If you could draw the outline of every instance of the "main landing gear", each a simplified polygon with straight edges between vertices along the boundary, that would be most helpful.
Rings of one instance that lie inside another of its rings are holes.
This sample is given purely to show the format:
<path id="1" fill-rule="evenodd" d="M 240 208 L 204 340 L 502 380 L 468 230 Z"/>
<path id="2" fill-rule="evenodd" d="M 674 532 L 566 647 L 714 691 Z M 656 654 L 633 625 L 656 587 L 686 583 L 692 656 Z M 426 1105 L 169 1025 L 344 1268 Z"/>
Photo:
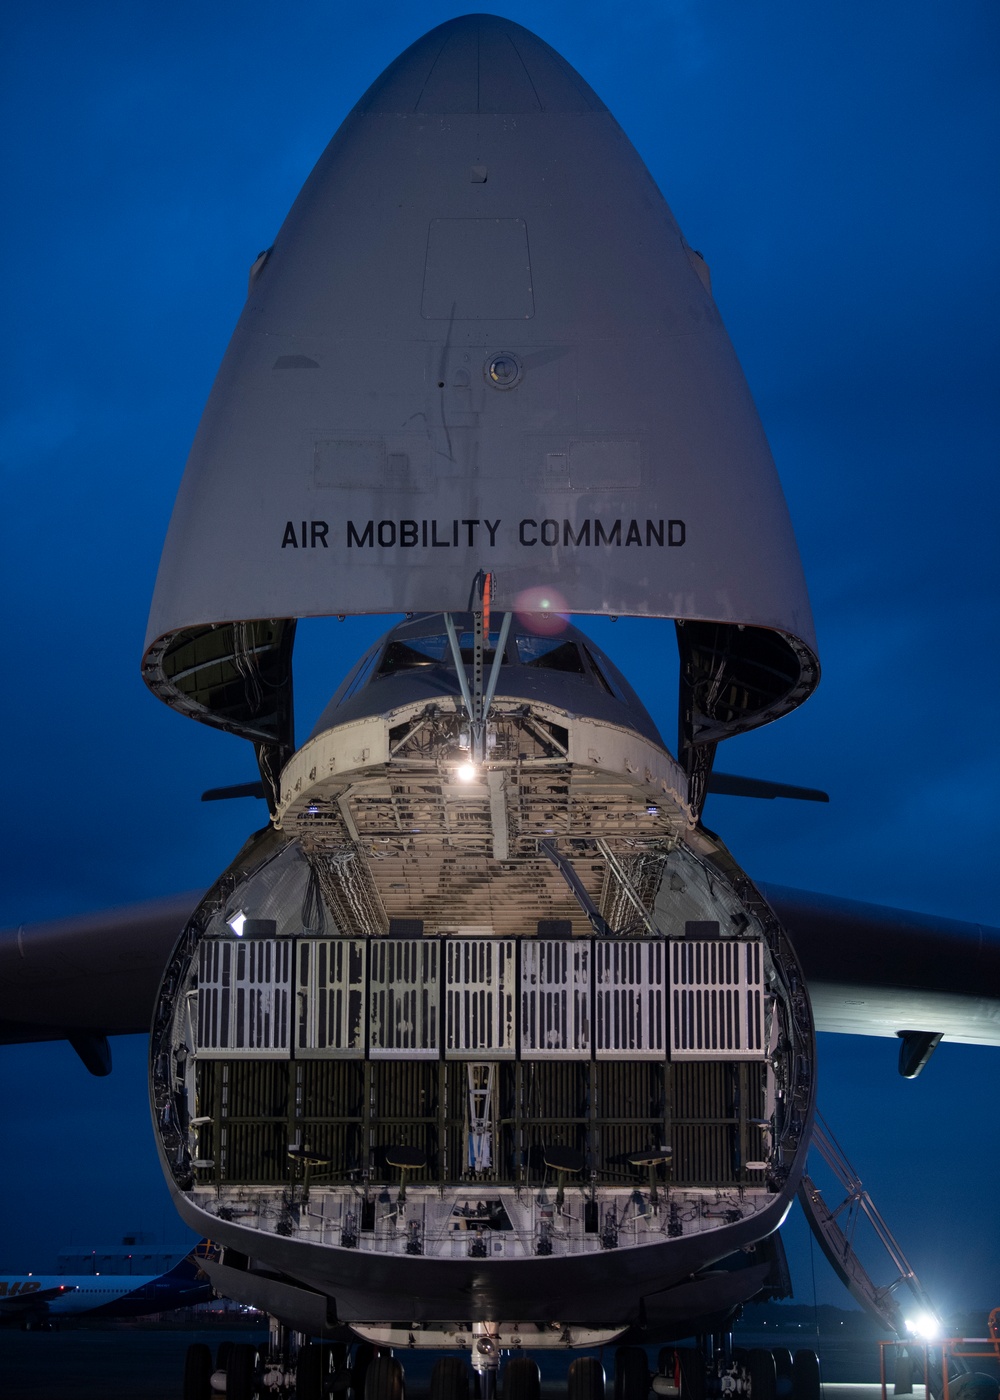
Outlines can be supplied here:
<path id="1" fill-rule="evenodd" d="M 221 1343 L 214 1361 L 209 1346 L 198 1342 L 187 1349 L 182 1400 L 213 1400 L 223 1393 L 230 1400 L 264 1400 L 271 1396 L 297 1400 L 406 1400 L 403 1364 L 387 1349 L 360 1342 L 350 1352 L 343 1343 L 312 1342 L 272 1322 L 268 1345 Z M 821 1400 L 820 1375 L 816 1352 L 733 1348 L 731 1335 L 703 1339 L 700 1347 L 665 1347 L 660 1352 L 657 1370 L 652 1373 L 643 1347 L 619 1346 L 613 1357 L 613 1400 L 678 1400 Z M 469 1360 L 459 1355 L 444 1355 L 433 1365 L 428 1400 L 541 1400 L 540 1370 L 534 1358 L 523 1354 L 508 1355 L 505 1361 L 485 1324 Z M 564 1400 L 612 1400 L 601 1359 L 586 1354 L 570 1362 Z"/>
<path id="2" fill-rule="evenodd" d="M 666 1347 L 660 1351 L 658 1373 L 651 1379 L 654 1395 L 675 1400 L 812 1400 L 821 1400 L 819 1359 L 815 1351 L 800 1349 L 793 1354 L 785 1348 L 747 1350 L 733 1347 L 731 1333 L 719 1337 L 703 1338 L 700 1347 Z"/>

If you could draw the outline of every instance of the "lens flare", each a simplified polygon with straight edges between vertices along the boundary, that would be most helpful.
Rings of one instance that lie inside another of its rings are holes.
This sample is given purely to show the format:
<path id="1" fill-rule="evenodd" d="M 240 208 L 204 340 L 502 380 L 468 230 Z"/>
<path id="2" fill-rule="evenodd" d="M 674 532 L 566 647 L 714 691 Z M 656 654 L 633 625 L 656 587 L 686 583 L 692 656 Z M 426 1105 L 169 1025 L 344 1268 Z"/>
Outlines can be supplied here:
<path id="1" fill-rule="evenodd" d="M 559 635 L 568 626 L 567 604 L 563 595 L 556 589 L 540 585 L 523 590 L 515 599 L 514 609 L 519 623 L 538 635 L 551 636 Z"/>

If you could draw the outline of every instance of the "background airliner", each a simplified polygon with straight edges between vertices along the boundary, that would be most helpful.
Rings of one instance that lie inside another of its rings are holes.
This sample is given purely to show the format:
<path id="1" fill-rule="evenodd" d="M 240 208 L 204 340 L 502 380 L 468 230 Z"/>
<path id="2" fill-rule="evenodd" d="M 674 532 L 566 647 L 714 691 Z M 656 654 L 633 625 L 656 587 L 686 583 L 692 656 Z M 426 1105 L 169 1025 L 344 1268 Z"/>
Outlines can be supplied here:
<path id="1" fill-rule="evenodd" d="M 33 1274 L 21 1275 L 0 1271 L 0 1324 L 16 1324 L 27 1330 L 48 1327 L 91 1315 L 133 1317 L 163 1312 L 209 1301 L 213 1295 L 212 1288 L 193 1251 L 164 1273 L 154 1275 L 106 1274 L 63 1275 Z"/>

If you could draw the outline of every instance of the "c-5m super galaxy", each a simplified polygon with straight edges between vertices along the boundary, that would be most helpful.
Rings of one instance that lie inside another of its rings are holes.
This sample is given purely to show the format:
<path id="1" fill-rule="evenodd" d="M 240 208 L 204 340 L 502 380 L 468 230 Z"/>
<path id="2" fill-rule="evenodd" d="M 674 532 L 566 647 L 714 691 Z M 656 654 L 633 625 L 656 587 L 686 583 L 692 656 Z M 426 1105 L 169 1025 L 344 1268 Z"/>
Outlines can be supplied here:
<path id="1" fill-rule="evenodd" d="M 181 1218 L 222 1248 L 205 1266 L 221 1293 L 262 1307 L 275 1319 L 269 1356 L 234 1348 L 225 1384 L 231 1398 L 293 1390 L 303 1400 L 351 1383 L 368 1400 L 398 1400 L 404 1378 L 394 1347 L 455 1348 L 434 1371 L 433 1400 L 466 1400 L 470 1357 L 487 1400 L 498 1378 L 509 1400 L 538 1400 L 537 1351 L 618 1343 L 618 1400 L 644 1400 L 651 1384 L 641 1343 L 724 1335 L 741 1302 L 785 1291 L 778 1229 L 801 1183 L 815 1109 L 815 1027 L 901 1036 L 901 1069 L 916 1073 L 940 1036 L 1000 1044 L 997 931 L 757 887 L 700 819 L 708 790 L 754 791 L 754 784 L 712 773 L 718 743 L 789 713 L 816 688 L 820 668 L 798 552 L 767 442 L 711 293 L 710 278 L 622 130 L 583 79 L 548 46 L 512 22 L 476 15 L 444 24 L 411 47 L 367 91 L 330 143 L 271 246 L 251 266 L 248 297 L 193 445 L 162 557 L 142 667 L 148 687 L 176 710 L 252 742 L 271 816 L 192 911 L 186 901 L 19 933 L 2 1013 L 7 1040 L 69 1036 L 92 1069 L 107 1069 L 107 1034 L 151 1026 L 150 1097 L 164 1173 Z M 292 737 L 292 657 L 297 618 L 352 614 L 404 615 L 352 668 L 301 748 Z M 672 619 L 680 655 L 679 738 L 673 754 L 630 684 L 568 614 Z M 711 1382 L 774 1400 L 774 1358 L 737 1363 L 724 1345 L 685 1359 L 679 1388 L 698 1397 Z M 571 1400 L 597 1400 L 604 1374 L 592 1356 L 570 1367 Z M 212 1366 L 196 1347 L 189 1358 L 186 1400 L 207 1400 Z M 348 1339 L 382 1349 L 346 1379 L 334 1373 Z M 93 978 L 93 997 L 60 1001 L 55 968 Z M 794 1371 L 797 1400 L 819 1395 L 814 1356 L 803 1352 Z M 103 969 L 123 949 L 132 968 L 111 983 Z M 657 1389 L 676 1394 L 670 1350 Z"/>

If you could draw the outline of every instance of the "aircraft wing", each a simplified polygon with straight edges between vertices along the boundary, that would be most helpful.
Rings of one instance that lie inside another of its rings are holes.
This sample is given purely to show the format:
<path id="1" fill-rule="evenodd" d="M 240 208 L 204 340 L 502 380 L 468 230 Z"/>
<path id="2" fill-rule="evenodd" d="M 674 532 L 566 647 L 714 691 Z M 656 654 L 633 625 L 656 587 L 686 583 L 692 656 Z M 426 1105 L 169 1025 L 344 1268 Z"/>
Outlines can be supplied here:
<path id="1" fill-rule="evenodd" d="M 804 967 L 818 1030 L 893 1037 L 902 1030 L 942 1033 L 949 1040 L 1000 1046 L 1000 928 L 956 921 L 766 884 L 759 886 L 788 930 Z M 100 1044 L 107 1035 L 147 1032 L 160 979 L 175 941 L 201 896 L 190 892 L 111 911 L 0 930 L 0 1044 L 69 1038 L 92 1072 L 105 1072 Z"/>
<path id="2" fill-rule="evenodd" d="M 761 890 L 787 930 L 804 966 L 817 1030 L 892 1037 L 905 1030 L 941 1033 L 947 1039 L 967 1043 L 1000 1046 L 1000 927 L 957 921 L 762 883 Z"/>
<path id="3" fill-rule="evenodd" d="M 179 935 L 202 895 L 196 891 L 120 908 L 51 922 L 21 925 L 0 931 L 0 1045 L 68 1038 L 92 1073 L 107 1073 L 111 1063 L 104 1036 L 148 1032 L 160 979 Z"/>

